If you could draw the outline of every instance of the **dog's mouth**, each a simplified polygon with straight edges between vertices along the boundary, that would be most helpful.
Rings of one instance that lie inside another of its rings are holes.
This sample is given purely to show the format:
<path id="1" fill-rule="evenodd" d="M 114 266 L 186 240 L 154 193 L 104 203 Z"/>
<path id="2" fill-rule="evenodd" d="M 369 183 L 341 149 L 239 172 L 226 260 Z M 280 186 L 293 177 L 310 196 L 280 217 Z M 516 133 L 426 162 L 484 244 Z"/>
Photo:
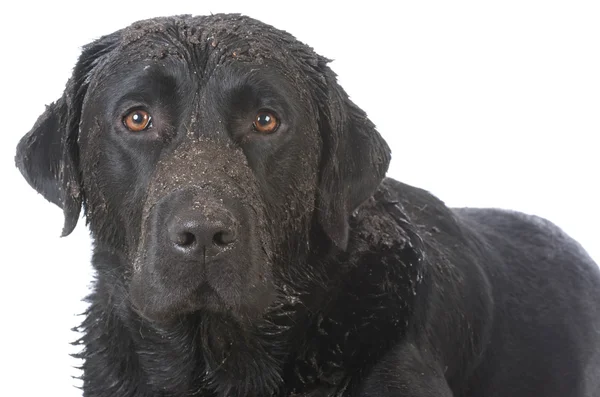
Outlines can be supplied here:
<path id="1" fill-rule="evenodd" d="M 205 282 L 199 286 L 191 289 L 186 289 L 180 288 L 173 291 L 167 291 L 152 295 L 148 293 L 140 292 L 140 288 L 145 288 L 134 283 L 131 287 L 131 303 L 134 309 L 140 316 L 149 321 L 155 323 L 167 323 L 183 315 L 187 315 L 202 311 L 206 311 L 218 313 L 229 313 L 234 311 L 233 307 L 227 304 L 220 294 L 209 283 Z"/>
<path id="2" fill-rule="evenodd" d="M 225 301 L 215 289 L 208 283 L 204 281 L 192 294 L 190 300 L 197 303 L 197 310 L 201 310 L 200 309 L 209 311 L 220 312 L 226 311 L 228 312 L 233 310 L 233 307 L 231 305 L 227 305 Z"/>
<path id="3" fill-rule="evenodd" d="M 228 274 L 237 272 L 236 266 L 222 264 L 218 277 L 214 274 L 195 277 L 189 275 L 185 277 L 169 277 L 175 275 L 156 272 L 142 266 L 139 270 L 134 272 L 130 282 L 129 291 L 130 301 L 134 311 L 150 322 L 162 323 L 169 322 L 182 316 L 203 313 L 223 314 L 243 321 L 255 319 L 263 315 L 276 296 L 276 290 L 267 277 L 263 277 L 261 282 L 256 283 L 250 282 L 228 281 Z M 176 265 L 173 265 L 172 273 L 177 273 Z"/>

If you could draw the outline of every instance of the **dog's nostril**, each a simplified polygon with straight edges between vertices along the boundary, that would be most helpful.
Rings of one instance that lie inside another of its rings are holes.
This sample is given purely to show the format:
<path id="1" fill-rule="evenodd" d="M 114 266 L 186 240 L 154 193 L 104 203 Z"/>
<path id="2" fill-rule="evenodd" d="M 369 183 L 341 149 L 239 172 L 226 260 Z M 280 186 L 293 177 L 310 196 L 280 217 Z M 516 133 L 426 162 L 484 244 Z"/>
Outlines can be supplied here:
<path id="1" fill-rule="evenodd" d="M 196 238 L 194 234 L 189 232 L 184 232 L 179 234 L 178 234 L 174 242 L 177 245 L 181 247 L 187 247 L 192 245 L 196 242 Z"/>
<path id="2" fill-rule="evenodd" d="M 176 255 L 185 255 L 189 258 L 196 259 L 200 259 L 216 255 L 226 248 L 230 248 L 237 238 L 237 222 L 229 212 L 223 209 L 208 207 L 207 212 L 193 211 L 189 210 L 176 213 L 167 221 L 165 230 L 166 234 L 166 238 L 165 243 L 173 249 Z"/>
<path id="3" fill-rule="evenodd" d="M 221 231 L 216 233 L 213 237 L 213 243 L 217 245 L 222 246 L 230 244 L 234 242 L 236 237 L 234 232 L 230 231 Z"/>

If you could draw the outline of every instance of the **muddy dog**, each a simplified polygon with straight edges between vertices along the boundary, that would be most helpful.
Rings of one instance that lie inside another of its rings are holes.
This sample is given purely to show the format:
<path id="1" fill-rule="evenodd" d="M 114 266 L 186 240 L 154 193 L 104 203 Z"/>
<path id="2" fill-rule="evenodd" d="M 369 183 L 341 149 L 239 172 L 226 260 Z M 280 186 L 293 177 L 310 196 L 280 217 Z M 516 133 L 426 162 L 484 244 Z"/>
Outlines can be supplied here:
<path id="1" fill-rule="evenodd" d="M 547 220 L 514 212 L 491 209 L 451 209 L 427 192 L 385 177 L 391 151 L 364 112 L 350 101 L 325 59 L 287 33 L 238 14 L 199 17 L 183 16 L 145 20 L 86 45 L 61 98 L 49 106 L 18 146 L 16 164 L 25 178 L 38 192 L 65 211 L 64 236 L 74 229 L 82 207 L 94 241 L 93 263 L 97 276 L 81 332 L 84 396 L 385 396 L 586 397 L 600 396 L 600 271 L 580 245 Z"/>

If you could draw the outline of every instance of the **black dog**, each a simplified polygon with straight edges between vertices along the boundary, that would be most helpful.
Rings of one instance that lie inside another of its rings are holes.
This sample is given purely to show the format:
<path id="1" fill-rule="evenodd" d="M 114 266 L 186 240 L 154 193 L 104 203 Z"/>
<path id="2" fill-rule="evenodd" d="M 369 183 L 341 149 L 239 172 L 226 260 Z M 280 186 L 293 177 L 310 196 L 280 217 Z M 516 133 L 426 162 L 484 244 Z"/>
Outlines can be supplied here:
<path id="1" fill-rule="evenodd" d="M 324 59 L 288 34 L 238 14 L 203 17 L 174 17 L 142 21 L 86 46 L 61 99 L 51 105 L 17 147 L 17 166 L 32 186 L 65 211 L 64 236 L 74 230 L 82 205 L 95 243 L 93 261 L 98 276 L 81 332 L 84 396 L 471 396 L 475 397 L 600 396 L 600 270 L 580 246 L 554 225 L 540 218 L 501 210 L 451 209 L 425 191 L 384 178 L 391 152 L 366 115 L 350 101 Z"/>

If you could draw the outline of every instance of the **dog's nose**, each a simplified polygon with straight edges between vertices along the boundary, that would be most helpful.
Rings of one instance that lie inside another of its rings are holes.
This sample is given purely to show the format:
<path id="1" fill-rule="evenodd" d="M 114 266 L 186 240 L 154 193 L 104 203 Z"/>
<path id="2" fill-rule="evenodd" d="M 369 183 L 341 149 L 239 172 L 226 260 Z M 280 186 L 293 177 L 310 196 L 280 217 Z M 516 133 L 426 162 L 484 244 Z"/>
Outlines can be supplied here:
<path id="1" fill-rule="evenodd" d="M 191 258 L 189 259 L 200 258 L 207 259 L 235 242 L 236 238 L 236 222 L 232 215 L 225 210 L 222 210 L 215 213 L 215 211 L 204 212 L 200 211 L 184 211 L 173 215 L 167 226 L 168 238 L 173 248 L 180 254 Z"/>

